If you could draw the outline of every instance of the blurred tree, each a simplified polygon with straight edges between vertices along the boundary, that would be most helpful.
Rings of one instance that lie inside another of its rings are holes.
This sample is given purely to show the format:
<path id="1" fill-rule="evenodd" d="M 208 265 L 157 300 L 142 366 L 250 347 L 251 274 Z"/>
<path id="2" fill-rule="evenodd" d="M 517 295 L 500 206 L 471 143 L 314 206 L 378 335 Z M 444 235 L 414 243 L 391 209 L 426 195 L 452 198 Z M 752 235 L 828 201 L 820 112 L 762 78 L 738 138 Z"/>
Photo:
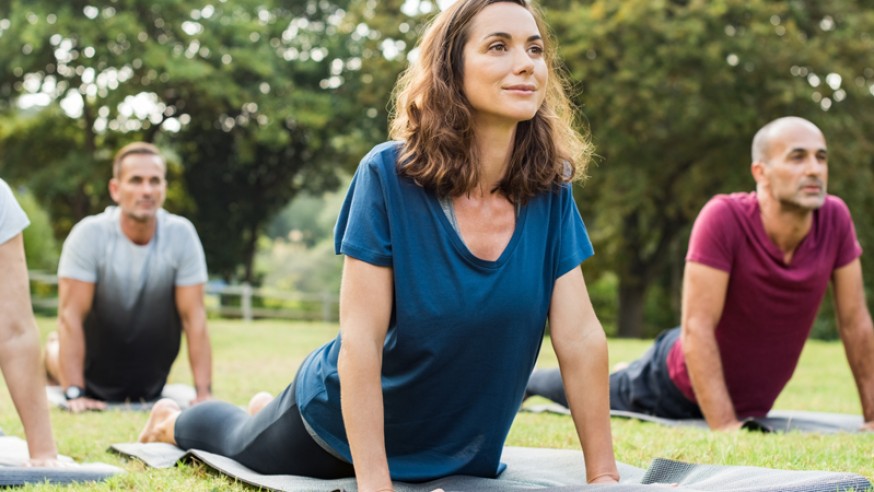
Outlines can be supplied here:
<path id="1" fill-rule="evenodd" d="M 182 179 L 173 180 L 167 207 L 191 217 L 203 239 L 211 271 L 229 279 L 253 280 L 252 266 L 258 237 L 271 217 L 303 189 L 315 191 L 336 186 L 338 169 L 351 169 L 371 145 L 385 138 L 388 95 L 414 38 L 422 10 L 399 15 L 403 1 L 331 0 L 240 0 L 210 3 L 198 0 L 115 0 L 95 3 L 76 0 L 13 0 L 0 6 L 0 50 L 5 56 L 0 68 L 0 115 L 7 116 L 0 126 L 0 172 L 26 181 L 50 210 L 61 238 L 77 220 L 107 204 L 108 163 L 115 148 L 135 139 L 154 141 L 180 158 Z M 21 107 L 45 108 L 21 115 Z"/>
<path id="2" fill-rule="evenodd" d="M 334 253 L 333 227 L 344 199 L 349 178 L 340 189 L 315 196 L 307 193 L 301 194 L 274 219 L 271 229 L 278 234 L 272 238 L 262 238 L 265 247 L 259 249 L 258 268 L 264 275 L 264 285 L 282 289 L 312 293 L 325 293 L 336 295 L 339 289 L 343 259 Z"/>
<path id="3" fill-rule="evenodd" d="M 302 193 L 284 208 L 271 222 L 266 232 L 269 239 L 274 240 L 282 240 L 302 243 L 305 247 L 310 248 L 323 241 L 333 242 L 333 230 L 352 177 L 347 176 L 335 191 L 318 194 Z"/>
<path id="4" fill-rule="evenodd" d="M 874 12 L 865 1 L 675 0 L 581 1 L 543 0 L 546 12 L 560 42 L 561 52 L 573 79 L 580 82 L 579 104 L 589 123 L 599 158 L 578 200 L 599 254 L 596 265 L 586 267 L 593 277 L 600 271 L 614 271 L 618 277 L 618 335 L 640 337 L 667 326 L 648 326 L 644 317 L 648 288 L 655 283 L 679 296 L 678 274 L 667 269 L 681 270 L 691 221 L 714 193 L 755 189 L 749 170 L 751 137 L 760 126 L 777 117 L 792 114 L 810 119 L 822 128 L 829 142 L 832 170 L 830 191 L 842 196 L 854 211 L 862 244 L 874 245 L 874 231 L 867 221 L 872 204 L 872 147 L 874 136 Z M 874 263 L 866 266 L 866 281 L 874 283 Z M 662 303 L 664 310 L 679 303 Z"/>
<path id="5" fill-rule="evenodd" d="M 39 205 L 31 192 L 16 190 L 15 195 L 22 208 L 28 217 L 30 224 L 23 232 L 23 237 L 27 264 L 29 269 L 52 271 L 56 267 L 59 255 L 58 246 L 52 233 L 48 215 Z"/>

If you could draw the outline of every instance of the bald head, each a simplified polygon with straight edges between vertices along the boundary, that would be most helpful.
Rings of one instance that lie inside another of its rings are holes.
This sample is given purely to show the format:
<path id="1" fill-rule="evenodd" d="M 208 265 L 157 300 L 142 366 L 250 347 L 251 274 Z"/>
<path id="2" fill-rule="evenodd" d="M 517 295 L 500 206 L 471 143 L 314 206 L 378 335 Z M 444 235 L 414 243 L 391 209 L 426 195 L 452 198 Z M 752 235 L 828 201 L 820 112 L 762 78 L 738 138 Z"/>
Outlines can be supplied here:
<path id="1" fill-rule="evenodd" d="M 752 144 L 752 161 L 766 163 L 771 156 L 772 148 L 772 144 L 787 130 L 803 127 L 813 130 L 821 135 L 822 133 L 817 126 L 808 120 L 798 117 L 790 116 L 776 119 L 763 126 L 754 136 Z"/>

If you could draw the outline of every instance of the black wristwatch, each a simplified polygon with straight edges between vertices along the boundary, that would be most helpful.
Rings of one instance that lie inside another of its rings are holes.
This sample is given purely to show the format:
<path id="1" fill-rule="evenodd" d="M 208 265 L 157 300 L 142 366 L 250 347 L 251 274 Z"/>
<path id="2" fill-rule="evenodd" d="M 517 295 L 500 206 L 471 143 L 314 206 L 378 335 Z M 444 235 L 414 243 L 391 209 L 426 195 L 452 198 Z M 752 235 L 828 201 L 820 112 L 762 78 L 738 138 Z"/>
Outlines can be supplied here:
<path id="1" fill-rule="evenodd" d="M 83 388 L 78 386 L 73 385 L 67 387 L 64 391 L 64 395 L 67 400 L 72 400 L 80 398 L 84 396 L 85 392 Z"/>

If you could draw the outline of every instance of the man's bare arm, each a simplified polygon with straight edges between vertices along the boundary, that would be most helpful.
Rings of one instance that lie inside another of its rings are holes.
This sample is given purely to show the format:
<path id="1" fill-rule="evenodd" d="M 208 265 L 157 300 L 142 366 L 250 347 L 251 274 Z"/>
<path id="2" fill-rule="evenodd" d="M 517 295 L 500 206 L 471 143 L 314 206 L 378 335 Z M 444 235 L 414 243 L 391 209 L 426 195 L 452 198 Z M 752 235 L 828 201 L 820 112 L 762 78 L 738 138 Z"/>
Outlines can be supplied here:
<path id="1" fill-rule="evenodd" d="M 715 330 L 723 311 L 729 276 L 727 272 L 693 262 L 687 262 L 685 268 L 682 298 L 682 346 L 688 370 L 698 403 L 710 428 L 716 430 L 730 430 L 740 428 L 741 424 L 738 420 L 726 384 L 718 346 L 716 341 Z"/>
<path id="2" fill-rule="evenodd" d="M 176 286 L 175 291 L 175 297 L 177 308 L 180 314 L 187 343 L 189 360 L 197 396 L 195 402 L 203 401 L 212 397 L 212 390 L 211 385 L 212 375 L 211 345 L 207 328 L 206 313 L 204 302 L 204 284 L 198 284 L 187 286 Z"/>
<path id="3" fill-rule="evenodd" d="M 84 321 L 90 310 L 92 305 L 96 284 L 63 277 L 60 276 L 58 289 L 59 295 L 58 322 L 59 348 L 59 363 L 60 373 L 58 377 L 63 387 L 76 386 L 84 389 L 85 385 L 84 369 L 85 349 Z M 105 402 L 83 397 L 68 401 L 69 409 L 75 413 L 87 410 L 99 410 L 105 408 Z"/>
<path id="4" fill-rule="evenodd" d="M 866 303 L 860 259 L 857 259 L 847 265 L 834 271 L 832 276 L 834 291 L 834 297 L 839 331 L 860 397 L 866 429 L 874 430 L 874 325 Z"/>

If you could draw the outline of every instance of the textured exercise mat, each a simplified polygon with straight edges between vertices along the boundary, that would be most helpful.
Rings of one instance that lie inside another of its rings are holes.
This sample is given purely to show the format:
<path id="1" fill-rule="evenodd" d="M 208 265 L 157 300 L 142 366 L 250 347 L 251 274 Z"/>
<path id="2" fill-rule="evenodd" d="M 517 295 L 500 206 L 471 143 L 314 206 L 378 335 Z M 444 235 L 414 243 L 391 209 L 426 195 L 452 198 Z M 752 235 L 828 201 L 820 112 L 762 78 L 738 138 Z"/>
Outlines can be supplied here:
<path id="1" fill-rule="evenodd" d="M 584 485 L 585 473 L 583 457 L 581 451 L 537 448 L 506 447 L 501 460 L 509 466 L 497 479 L 460 476 L 452 476 L 420 484 L 395 482 L 394 490 L 398 492 L 428 492 L 441 487 L 447 492 L 461 492 L 468 491 L 485 492 L 534 490 L 560 492 L 586 491 L 641 492 L 654 490 L 649 484 L 662 483 L 679 485 L 672 490 L 685 491 L 722 491 L 755 492 L 788 491 L 794 492 L 865 491 L 872 486 L 866 478 L 855 474 L 814 471 L 792 471 L 743 466 L 721 466 L 690 464 L 656 458 L 647 470 L 620 463 L 619 468 L 622 479 L 620 485 Z M 213 469 L 233 479 L 268 490 L 281 491 L 356 491 L 355 479 L 321 480 L 289 475 L 261 475 L 230 459 L 198 450 L 183 451 L 169 444 L 115 444 L 111 449 L 123 455 L 140 459 L 150 466 L 168 467 L 180 460 L 196 459 Z"/>
<path id="2" fill-rule="evenodd" d="M 62 461 L 68 462 L 71 466 L 64 468 L 24 467 L 29 456 L 26 442 L 18 437 L 8 436 L 0 436 L 0 487 L 22 486 L 28 484 L 48 482 L 54 484 L 58 484 L 100 481 L 117 474 L 125 472 L 121 469 L 104 463 L 77 464 L 67 457 L 58 457 Z"/>
<path id="3" fill-rule="evenodd" d="M 801 432 L 826 434 L 844 432 L 860 432 L 864 419 L 859 415 L 818 412 L 779 410 L 773 410 L 765 417 L 749 418 L 744 420 L 744 428 L 751 431 L 772 432 Z M 611 410 L 611 417 L 634 419 L 669 426 L 676 426 L 695 427 L 707 429 L 707 423 L 702 419 L 670 419 L 634 412 L 615 410 Z M 569 415 L 570 411 L 565 407 L 556 403 L 524 406 L 521 411 L 535 413 L 552 413 Z"/>

